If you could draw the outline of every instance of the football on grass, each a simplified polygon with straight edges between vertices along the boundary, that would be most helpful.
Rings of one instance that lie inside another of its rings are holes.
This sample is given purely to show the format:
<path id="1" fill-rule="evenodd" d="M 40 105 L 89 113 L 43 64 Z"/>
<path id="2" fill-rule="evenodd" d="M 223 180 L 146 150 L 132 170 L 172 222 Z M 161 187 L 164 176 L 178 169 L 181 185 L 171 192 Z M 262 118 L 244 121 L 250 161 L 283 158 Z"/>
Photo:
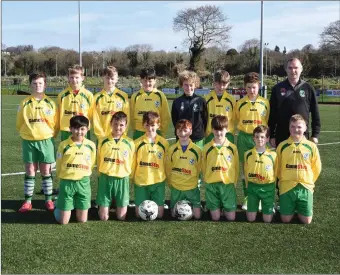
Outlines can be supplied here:
<path id="1" fill-rule="evenodd" d="M 192 218 L 193 214 L 192 208 L 190 202 L 185 200 L 181 200 L 176 203 L 174 207 L 175 216 L 177 219 L 185 221 L 185 220 L 189 220 Z"/>
<path id="2" fill-rule="evenodd" d="M 139 206 L 139 216 L 144 220 L 149 221 L 154 220 L 157 218 L 158 212 L 158 206 L 154 201 L 148 200 L 144 200 Z"/>

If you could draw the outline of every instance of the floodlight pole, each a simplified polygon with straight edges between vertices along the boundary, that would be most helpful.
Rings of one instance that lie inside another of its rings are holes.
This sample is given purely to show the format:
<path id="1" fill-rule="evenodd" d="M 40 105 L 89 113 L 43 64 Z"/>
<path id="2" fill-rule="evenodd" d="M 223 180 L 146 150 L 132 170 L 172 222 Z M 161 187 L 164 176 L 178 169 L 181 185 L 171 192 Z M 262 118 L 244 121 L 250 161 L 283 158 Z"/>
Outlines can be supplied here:
<path id="1" fill-rule="evenodd" d="M 261 91 L 261 95 L 264 96 L 263 92 L 264 92 L 263 72 L 263 1 L 261 1 L 261 24 L 260 41 L 260 73 Z"/>
<path id="2" fill-rule="evenodd" d="M 82 61 L 81 46 L 81 23 L 80 25 L 81 20 L 80 15 L 80 1 L 78 1 L 78 21 L 79 29 L 78 27 L 79 31 L 79 65 L 82 66 Z"/>

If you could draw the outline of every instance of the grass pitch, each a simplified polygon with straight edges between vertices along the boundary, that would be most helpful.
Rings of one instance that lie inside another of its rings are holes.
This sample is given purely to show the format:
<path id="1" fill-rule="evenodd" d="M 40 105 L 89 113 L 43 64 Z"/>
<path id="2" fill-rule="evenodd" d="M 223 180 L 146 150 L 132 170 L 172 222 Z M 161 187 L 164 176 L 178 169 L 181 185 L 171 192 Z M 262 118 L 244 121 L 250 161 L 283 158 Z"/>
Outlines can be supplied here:
<path id="1" fill-rule="evenodd" d="M 339 182 L 339 160 L 340 144 L 320 145 L 319 149 L 321 154 L 323 169 L 316 186 L 314 197 L 314 217 L 311 225 L 302 225 L 296 220 L 291 224 L 282 224 L 276 215 L 272 224 L 264 224 L 259 216 L 257 222 L 251 224 L 246 221 L 245 213 L 238 209 L 236 222 L 227 222 L 223 217 L 219 223 L 210 221 L 208 213 L 204 213 L 202 221 L 179 222 L 171 219 L 167 210 L 163 221 L 139 222 L 133 215 L 133 208 L 129 209 L 127 221 L 123 222 L 117 221 L 113 214 L 108 222 L 100 222 L 94 209 L 89 212 L 89 221 L 84 224 L 77 224 L 73 216 L 70 224 L 63 226 L 59 225 L 54 221 L 53 214 L 44 210 L 43 195 L 35 195 L 33 199 L 33 211 L 23 214 L 17 212 L 23 199 L 23 175 L 2 176 L 6 174 L 24 171 L 21 155 L 21 141 L 15 129 L 16 108 L 22 97 L 16 96 L 2 96 L 2 152 L 1 156 L 2 164 L 1 190 L 2 196 L 1 214 L 2 248 L 1 253 L 3 273 L 139 273 L 271 273 L 340 273 L 339 202 L 340 193 Z M 320 105 L 322 123 L 321 144 L 340 142 L 340 106 L 330 106 Z M 93 199 L 96 193 L 96 170 L 92 177 Z M 240 182 L 237 187 L 239 205 L 242 201 L 242 187 Z M 40 190 L 40 177 L 38 174 L 36 184 L 36 193 Z M 173 137 L 173 128 L 168 131 L 167 137 Z M 169 199 L 169 190 L 165 199 Z M 133 189 L 130 196 L 133 200 Z M 58 187 L 57 179 L 54 184 Z"/>

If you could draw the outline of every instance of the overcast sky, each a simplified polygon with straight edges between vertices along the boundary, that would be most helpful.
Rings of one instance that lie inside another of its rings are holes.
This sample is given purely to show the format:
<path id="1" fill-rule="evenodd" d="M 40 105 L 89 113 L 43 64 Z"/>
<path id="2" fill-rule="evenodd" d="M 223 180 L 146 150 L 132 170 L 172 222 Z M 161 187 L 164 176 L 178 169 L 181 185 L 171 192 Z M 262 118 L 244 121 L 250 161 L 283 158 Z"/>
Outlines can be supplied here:
<path id="1" fill-rule="evenodd" d="M 184 32 L 175 33 L 172 28 L 173 20 L 179 10 L 186 8 L 192 8 L 209 3 L 219 6 L 228 18 L 227 23 L 232 26 L 231 37 L 229 48 L 238 48 L 246 40 L 254 38 L 260 39 L 260 33 L 261 1 L 156 1 L 132 1 L 128 2 L 110 1 L 81 1 L 81 40 L 83 51 L 97 50 L 95 51 L 107 50 L 114 47 L 122 49 L 132 44 L 151 44 L 154 50 L 172 51 L 176 45 L 179 50 L 187 51 L 181 42 L 185 36 Z M 2 43 L 7 46 L 15 46 L 25 44 L 32 44 L 36 49 L 46 46 L 57 46 L 63 48 L 78 50 L 78 1 L 56 1 L 52 2 L 44 1 L 2 1 Z M 269 43 L 269 48 L 273 49 L 277 44 L 282 50 L 285 45 L 287 50 L 300 49 L 308 43 L 318 48 L 320 42 L 319 35 L 328 24 L 340 19 L 340 1 L 264 1 L 264 42 Z"/>

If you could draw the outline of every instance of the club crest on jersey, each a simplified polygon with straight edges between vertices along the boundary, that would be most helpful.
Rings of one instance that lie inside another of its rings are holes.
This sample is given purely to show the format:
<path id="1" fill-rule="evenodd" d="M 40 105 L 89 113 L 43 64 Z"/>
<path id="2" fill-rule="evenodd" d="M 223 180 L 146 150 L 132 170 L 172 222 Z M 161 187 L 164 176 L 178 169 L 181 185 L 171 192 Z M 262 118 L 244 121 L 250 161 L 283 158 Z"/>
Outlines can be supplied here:
<path id="1" fill-rule="evenodd" d="M 303 155 L 303 159 L 306 160 L 309 158 L 310 154 L 308 153 L 304 153 Z"/>
<path id="2" fill-rule="evenodd" d="M 52 110 L 50 109 L 46 109 L 45 112 L 46 115 L 51 115 L 52 114 Z"/>
<path id="3" fill-rule="evenodd" d="M 232 161 L 232 157 L 233 156 L 229 155 L 225 157 L 226 160 L 230 162 Z"/>
<path id="4" fill-rule="evenodd" d="M 57 152 L 56 157 L 58 159 L 60 159 L 62 156 L 63 155 L 59 152 Z"/>
<path id="5" fill-rule="evenodd" d="M 198 104 L 195 103 L 193 106 L 193 112 L 198 112 Z"/>
<path id="6" fill-rule="evenodd" d="M 231 108 L 229 107 L 231 106 L 226 106 L 226 111 L 229 112 Z"/>
<path id="7" fill-rule="evenodd" d="M 128 152 L 129 151 L 125 150 L 122 152 L 122 156 L 125 158 L 129 157 L 128 156 Z"/>
<path id="8" fill-rule="evenodd" d="M 195 161 L 193 158 L 189 160 L 189 164 L 194 165 Z"/>
<path id="9" fill-rule="evenodd" d="M 282 96 L 286 95 L 287 92 L 285 88 L 281 88 L 280 91 L 280 92 Z"/>
<path id="10" fill-rule="evenodd" d="M 300 90 L 300 92 L 299 93 L 301 97 L 305 97 L 305 91 L 304 90 Z"/>
<path id="11" fill-rule="evenodd" d="M 81 109 L 85 109 L 85 104 L 83 103 L 81 103 L 80 106 Z"/>
<path id="12" fill-rule="evenodd" d="M 272 165 L 265 165 L 265 170 L 268 171 L 272 169 Z"/>
<path id="13" fill-rule="evenodd" d="M 266 111 L 265 110 L 261 112 L 261 116 L 263 117 L 266 116 Z"/>
<path id="14" fill-rule="evenodd" d="M 159 101 L 155 101 L 155 106 L 158 108 L 160 106 L 160 102 Z"/>
<path id="15" fill-rule="evenodd" d="M 90 155 L 85 155 L 84 157 L 86 161 L 90 161 L 91 158 Z"/>
<path id="16" fill-rule="evenodd" d="M 157 154 L 157 158 L 160 159 L 162 158 L 163 154 L 162 152 L 158 152 Z"/>
<path id="17" fill-rule="evenodd" d="M 116 102 L 116 108 L 121 109 L 122 107 L 122 102 L 118 102 L 120 101 Z"/>

